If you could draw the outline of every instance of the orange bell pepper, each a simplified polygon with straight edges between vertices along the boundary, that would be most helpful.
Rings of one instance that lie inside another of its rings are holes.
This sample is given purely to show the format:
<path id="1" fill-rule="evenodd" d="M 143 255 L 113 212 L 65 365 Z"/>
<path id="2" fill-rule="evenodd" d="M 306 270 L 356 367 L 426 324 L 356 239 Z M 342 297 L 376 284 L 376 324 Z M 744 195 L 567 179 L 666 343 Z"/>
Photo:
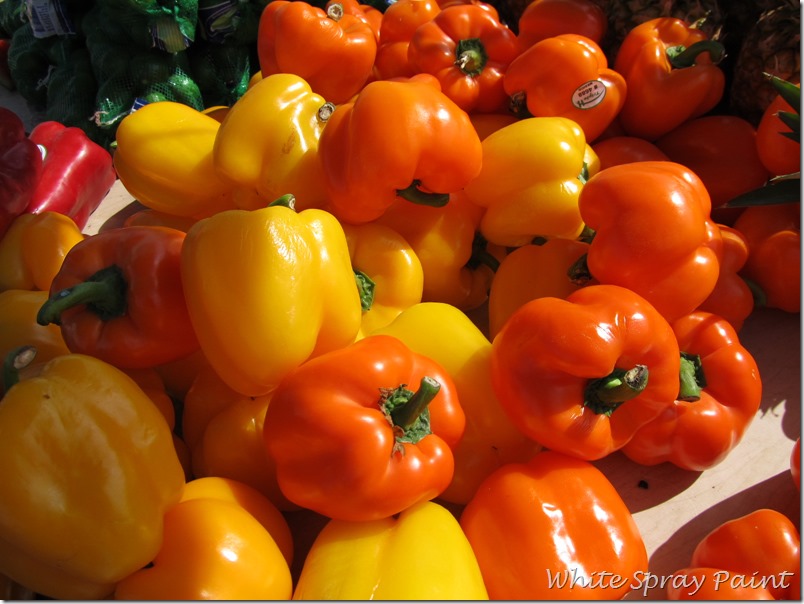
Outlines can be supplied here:
<path id="1" fill-rule="evenodd" d="M 467 112 L 492 112 L 504 110 L 507 105 L 507 97 L 503 88 L 503 78 L 511 62 L 519 53 L 515 34 L 487 10 L 472 4 L 461 4 L 444 8 L 430 20 L 423 23 L 416 29 L 410 40 L 408 51 L 409 62 L 415 71 L 433 74 L 440 82 L 442 91 L 462 109 Z"/>
<path id="2" fill-rule="evenodd" d="M 367 84 L 353 101 L 338 105 L 320 136 L 318 156 L 322 163 L 327 201 L 325 208 L 343 222 L 356 223 L 369 222 L 381 216 L 398 197 L 417 203 L 440 206 L 449 202 L 449 195 L 462 189 L 479 173 L 482 159 L 481 142 L 467 114 L 443 93 L 434 75 L 418 74 L 406 80 L 377 81 Z"/>
<path id="3" fill-rule="evenodd" d="M 592 148 L 599 158 L 601 170 L 616 165 L 641 161 L 665 161 L 669 160 L 666 154 L 659 149 L 655 144 L 642 138 L 622 135 L 602 139 L 592 144 Z"/>
<path id="4" fill-rule="evenodd" d="M 14 350 L 23 346 L 33 346 L 36 350 L 36 360 L 43 363 L 70 352 L 58 326 L 51 324 L 45 326 L 39 325 L 36 319 L 39 310 L 48 298 L 48 292 L 40 290 L 7 290 L 0 293 L 0 359 L 5 359 Z"/>
<path id="5" fill-rule="evenodd" d="M 528 116 L 545 117 L 559 116 L 569 118 L 582 127 L 587 142 L 592 143 L 608 128 L 620 111 L 626 99 L 626 82 L 621 74 L 609 68 L 607 58 L 596 42 L 584 36 L 569 33 L 552 36 L 534 44 L 517 56 L 511 63 L 505 73 L 504 84 L 505 91 L 518 111 Z"/>
<path id="6" fill-rule="evenodd" d="M 580 213 L 587 226 L 595 232 L 586 260 L 591 275 L 600 282 L 629 288 L 649 301 L 668 321 L 672 321 L 696 309 L 713 291 L 719 275 L 719 258 L 722 252 L 721 233 L 710 217 L 711 206 L 709 196 L 703 183 L 692 171 L 677 163 L 664 161 L 626 163 L 608 168 L 591 177 L 582 190 L 579 199 Z"/>
<path id="7" fill-rule="evenodd" d="M 257 39 L 257 51 L 262 78 L 279 73 L 294 74 L 305 80 L 310 86 L 313 92 L 336 104 L 344 103 L 361 90 L 371 75 L 376 54 L 377 42 L 372 27 L 362 18 L 344 11 L 339 3 L 328 3 L 326 10 L 303 1 L 276 0 L 267 4 L 260 16 Z"/>
<path id="8" fill-rule="evenodd" d="M 762 383 L 757 365 L 753 357 L 741 343 L 733 327 L 719 316 L 703 312 L 695 312 L 677 320 L 672 324 L 681 352 L 681 387 L 675 402 L 658 417 L 638 430 L 622 450 L 626 456 L 640 464 L 653 465 L 667 461 L 686 470 L 703 471 L 720 463 L 740 441 L 759 409 L 762 397 Z"/>
<path id="9" fill-rule="evenodd" d="M 726 54 L 723 45 L 709 38 L 705 32 L 675 17 L 658 17 L 633 27 L 624 38 L 614 61 L 614 69 L 625 77 L 628 92 L 622 109 L 618 115 L 618 121 L 627 134 L 644 138 L 652 141 L 669 132 L 688 120 L 706 114 L 719 103 L 725 90 L 725 74 L 718 64 Z"/>
<path id="10" fill-rule="evenodd" d="M 633 581 L 647 573 L 648 559 L 645 545 L 635 521 L 619 494 L 603 473 L 590 463 L 553 451 L 537 453 L 529 462 L 507 464 L 497 470 L 486 479 L 460 515 L 460 523 L 476 555 L 490 598 L 499 600 L 620 599 L 628 593 Z"/>
<path id="11" fill-rule="evenodd" d="M 550 297 L 538 298 L 526 303 L 513 313 L 493 341 L 492 381 L 499 400 L 514 422 L 524 433 L 547 448 L 588 460 L 599 459 L 622 447 L 644 426 L 658 417 L 672 404 L 678 393 L 680 362 L 678 343 L 670 325 L 649 303 L 631 290 L 614 285 L 589 285 L 574 292 L 564 299 Z"/>
<path id="12" fill-rule="evenodd" d="M 200 347 L 187 309 L 180 271 L 181 253 L 186 233 L 166 227 L 149 227 L 143 226 L 109 230 L 86 238 L 70 249 L 51 285 L 49 298 L 39 311 L 37 321 L 43 325 L 54 323 L 60 325 L 64 339 L 71 351 L 92 355 L 121 368 L 151 367 L 187 356 Z"/>
<path id="13" fill-rule="evenodd" d="M 379 3 L 375 6 L 369 3 L 364 3 L 357 0 L 328 0 L 324 6 L 324 10 L 328 13 L 331 6 L 335 4 L 340 4 L 340 9 L 335 9 L 336 11 L 341 10 L 344 14 L 348 14 L 354 16 L 363 21 L 369 26 L 374 34 L 375 40 L 378 44 L 380 39 L 380 30 L 383 13 L 377 6 L 383 5 Z"/>
<path id="14" fill-rule="evenodd" d="M 311 359 L 288 374 L 276 388 L 266 414 L 264 426 L 265 444 L 276 463 L 278 484 L 287 498 L 298 505 L 333 519 L 357 521 L 377 520 L 400 512 L 416 503 L 433 499 L 449 485 L 455 467 L 451 448 L 457 444 L 465 428 L 465 419 L 452 378 L 438 363 L 413 351 L 396 337 L 375 334 L 348 346 Z"/>
<path id="15" fill-rule="evenodd" d="M 740 274 L 758 288 L 760 297 L 759 305 L 780 309 L 786 312 L 798 313 L 801 305 L 801 253 L 800 230 L 800 203 L 793 204 L 759 205 L 746 208 L 733 225 L 748 241 L 749 256 Z"/>
<path id="16" fill-rule="evenodd" d="M 383 14 L 380 25 L 380 41 L 377 51 L 374 67 L 374 78 L 379 80 L 401 77 L 411 77 L 417 72 L 411 65 L 408 56 L 408 47 L 413 34 L 418 26 L 432 19 L 441 9 L 436 0 L 398 0 L 389 5 Z"/>
<path id="17" fill-rule="evenodd" d="M 590 39 L 599 45 L 608 28 L 607 15 L 600 6 L 591 0 L 533 0 L 526 5 L 517 22 L 517 35 L 520 52 L 547 38 L 564 34 L 577 34 Z"/>
<path id="18" fill-rule="evenodd" d="M 791 174 L 800 171 L 801 163 L 801 149 L 800 142 L 794 138 L 790 128 L 779 117 L 780 112 L 794 113 L 796 111 L 784 97 L 779 93 L 764 111 L 756 130 L 756 145 L 760 160 L 771 175 L 776 176 Z"/>

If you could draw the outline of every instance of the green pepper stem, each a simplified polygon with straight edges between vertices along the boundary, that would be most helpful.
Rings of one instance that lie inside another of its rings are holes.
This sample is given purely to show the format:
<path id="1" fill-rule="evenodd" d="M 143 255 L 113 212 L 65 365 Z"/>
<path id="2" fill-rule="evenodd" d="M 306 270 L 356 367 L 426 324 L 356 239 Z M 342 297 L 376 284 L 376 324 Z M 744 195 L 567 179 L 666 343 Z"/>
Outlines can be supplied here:
<path id="1" fill-rule="evenodd" d="M 479 38 L 472 38 L 459 40 L 456 45 L 455 55 L 456 59 L 454 63 L 463 73 L 471 77 L 476 77 L 481 74 L 488 60 L 488 54 L 482 42 Z"/>
<path id="2" fill-rule="evenodd" d="M 472 252 L 470 257 L 466 264 L 469 269 L 475 269 L 482 265 L 488 266 L 495 273 L 499 267 L 500 261 L 494 255 L 489 252 L 487 248 L 488 242 L 480 232 L 476 232 L 473 239 L 472 246 Z"/>
<path id="3" fill-rule="evenodd" d="M 127 305 L 127 285 L 122 270 L 116 264 L 100 270 L 86 280 L 72 287 L 61 290 L 52 295 L 39 310 L 37 316 L 37 324 L 44 326 L 52 323 L 61 325 L 61 315 L 64 311 L 82 304 L 87 305 L 88 309 L 95 313 L 103 320 L 108 320 L 125 315 Z"/>
<path id="4" fill-rule="evenodd" d="M 713 63 L 718 64 L 725 56 L 725 47 L 720 42 L 713 40 L 699 40 L 688 47 L 680 46 L 667 47 L 667 56 L 673 68 L 684 68 L 694 66 L 698 56 L 704 52 L 708 52 Z"/>
<path id="5" fill-rule="evenodd" d="M 4 359 L 2 377 L 2 382 L 3 392 L 8 392 L 19 380 L 19 371 L 29 365 L 33 360 L 37 352 L 36 348 L 32 346 L 21 346 L 11 350 Z"/>
<path id="6" fill-rule="evenodd" d="M 441 386 L 439 382 L 430 376 L 425 376 L 421 379 L 419 387 L 406 402 L 395 407 L 390 413 L 393 423 L 404 431 L 410 429 L 423 412 L 438 393 Z"/>
<path id="7" fill-rule="evenodd" d="M 681 352 L 680 379 L 680 384 L 678 400 L 688 402 L 694 402 L 700 400 L 700 396 L 702 389 L 706 386 L 706 382 L 701 360 L 699 355 Z"/>
<path id="8" fill-rule="evenodd" d="M 357 269 L 353 268 L 353 271 L 358 289 L 361 303 L 361 308 L 364 313 L 370 310 L 374 300 L 376 284 L 366 273 Z"/>
<path id="9" fill-rule="evenodd" d="M 295 206 L 296 200 L 295 196 L 291 193 L 287 193 L 279 197 L 270 203 L 267 207 L 285 207 L 295 211 L 296 207 Z"/>
<path id="10" fill-rule="evenodd" d="M 625 370 L 615 368 L 609 375 L 589 382 L 586 387 L 584 404 L 597 414 L 611 415 L 614 410 L 622 404 L 640 395 L 647 386 L 649 373 L 646 365 L 638 364 L 632 368 Z"/>
<path id="11" fill-rule="evenodd" d="M 396 191 L 397 195 L 410 202 L 431 207 L 444 207 L 449 201 L 449 194 L 437 193 L 431 193 L 423 191 L 419 189 L 420 181 L 414 180 L 406 189 L 400 189 Z"/>

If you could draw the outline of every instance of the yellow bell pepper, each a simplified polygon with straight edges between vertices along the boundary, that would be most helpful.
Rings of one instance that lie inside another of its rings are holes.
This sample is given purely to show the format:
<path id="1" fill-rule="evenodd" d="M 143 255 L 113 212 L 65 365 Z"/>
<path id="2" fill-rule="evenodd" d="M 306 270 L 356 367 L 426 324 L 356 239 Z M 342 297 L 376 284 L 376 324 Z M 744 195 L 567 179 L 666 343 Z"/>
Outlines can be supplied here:
<path id="1" fill-rule="evenodd" d="M 188 232 L 182 250 L 182 278 L 189 313 L 202 349 L 211 366 L 232 389 L 247 396 L 260 396 L 271 392 L 286 374 L 309 358 L 354 342 L 361 323 L 361 306 L 344 231 L 336 218 L 326 211 L 313 208 L 298 212 L 291 208 L 274 204 L 255 210 L 228 210 L 197 222 Z"/>
<path id="2" fill-rule="evenodd" d="M 324 206 L 325 198 L 322 173 L 317 154 L 320 135 L 334 107 L 321 96 L 313 92 L 307 82 L 299 76 L 288 73 L 278 73 L 261 79 L 251 87 L 232 105 L 217 134 L 213 151 L 214 165 L 219 175 L 237 189 L 236 204 L 243 209 L 255 209 L 266 206 L 275 199 L 287 193 L 294 194 L 298 210 Z"/>
<path id="3" fill-rule="evenodd" d="M 507 417 L 494 392 L 491 382 L 491 343 L 469 317 L 454 306 L 442 303 L 424 302 L 412 306 L 400 313 L 395 320 L 375 333 L 394 336 L 403 341 L 409 348 L 438 362 L 454 380 L 466 419 L 466 425 L 463 436 L 453 451 L 455 466 L 452 482 L 439 497 L 445 501 L 462 505 L 469 501 L 485 477 L 504 463 L 529 460 L 542 447 L 522 434 Z"/>
<path id="4" fill-rule="evenodd" d="M 327 523 L 315 539 L 305 559 L 293 596 L 294 600 L 485 600 L 488 596 L 475 556 L 455 517 L 445 508 L 433 502 L 422 502 L 407 509 L 395 517 L 363 522 L 332 520 Z"/>
<path id="5" fill-rule="evenodd" d="M 86 355 L 70 354 L 56 357 L 43 366 L 40 373 L 11 384 L 0 403 L 0 549 L 0 572 L 40 594 L 57 599 L 95 599 L 110 596 L 117 582 L 149 563 L 161 548 L 164 513 L 179 501 L 185 484 L 184 472 L 176 455 L 167 421 L 140 387 L 122 371 L 98 359 Z"/>
<path id="6" fill-rule="evenodd" d="M 20 289 L 49 291 L 51 283 L 58 272 L 67 253 L 75 244 L 83 240 L 84 236 L 75 222 L 67 216 L 58 212 L 46 211 L 38 214 L 22 214 L 16 217 L 0 241 L 0 291 L 12 289 Z"/>
<path id="7" fill-rule="evenodd" d="M 212 117 L 184 104 L 170 101 L 162 101 L 157 103 L 150 103 L 125 117 L 116 129 L 116 149 L 114 155 L 114 165 L 119 179 L 129 193 L 146 207 L 172 215 L 200 218 L 234 207 L 232 185 L 218 175 L 213 163 L 213 146 L 221 123 Z"/>
<path id="8" fill-rule="evenodd" d="M 423 273 L 421 263 L 409 243 L 393 229 L 377 223 L 354 225 L 343 223 L 342 227 L 346 236 L 352 264 L 360 291 L 363 310 L 361 325 L 357 338 L 364 337 L 373 331 L 390 323 L 402 310 L 422 301 Z"/>
<path id="9" fill-rule="evenodd" d="M 48 298 L 48 292 L 40 290 L 7 290 L 0 293 L 0 361 L 5 358 L 14 350 L 23 346 L 32 346 L 37 350 L 36 363 L 43 363 L 70 352 L 62 336 L 60 327 L 55 324 L 41 325 L 36 321 L 39 310 Z"/>
<path id="10" fill-rule="evenodd" d="M 480 225 L 480 231 L 488 241 L 502 246 L 517 247 L 527 244 L 537 237 L 577 239 L 584 227 L 578 206 L 578 197 L 585 181 L 583 176 L 588 147 L 582 128 L 572 120 L 561 117 L 532 117 L 519 120 L 492 133 L 482 141 L 483 159 L 480 174 L 466 186 L 465 193 L 471 201 L 485 209 Z"/>

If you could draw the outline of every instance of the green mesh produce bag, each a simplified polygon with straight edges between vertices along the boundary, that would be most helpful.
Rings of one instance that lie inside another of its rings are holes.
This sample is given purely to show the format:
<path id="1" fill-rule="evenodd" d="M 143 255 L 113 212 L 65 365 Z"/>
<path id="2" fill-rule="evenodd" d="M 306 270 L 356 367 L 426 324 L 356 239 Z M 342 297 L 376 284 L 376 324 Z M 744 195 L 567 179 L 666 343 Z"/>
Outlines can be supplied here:
<path id="1" fill-rule="evenodd" d="M 5 38 L 10 38 L 17 29 L 28 23 L 28 19 L 24 0 L 0 0 L 0 37 Z"/>
<path id="2" fill-rule="evenodd" d="M 199 0 L 198 9 L 198 31 L 204 40 L 215 43 L 229 43 L 251 45 L 256 43 L 260 16 L 265 6 L 269 0 Z"/>
<path id="3" fill-rule="evenodd" d="M 198 39 L 188 50 L 191 72 L 201 91 L 205 107 L 224 105 L 229 107 L 246 92 L 251 75 L 251 47 L 233 42 L 213 43 Z"/>
<path id="4" fill-rule="evenodd" d="M 127 39 L 141 47 L 158 49 L 170 53 L 182 51 L 189 47 L 195 39 L 196 26 L 198 18 L 198 0 L 97 0 L 96 4 L 103 12 L 105 19 L 101 24 L 112 38 L 122 42 Z"/>

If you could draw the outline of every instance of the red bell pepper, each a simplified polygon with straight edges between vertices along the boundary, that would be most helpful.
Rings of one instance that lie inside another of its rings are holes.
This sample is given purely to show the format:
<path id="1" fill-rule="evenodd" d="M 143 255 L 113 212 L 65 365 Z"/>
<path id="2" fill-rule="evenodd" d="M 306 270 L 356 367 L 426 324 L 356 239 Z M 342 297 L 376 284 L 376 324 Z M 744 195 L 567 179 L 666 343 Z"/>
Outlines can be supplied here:
<path id="1" fill-rule="evenodd" d="M 28 138 L 43 149 L 44 160 L 41 178 L 27 207 L 27 212 L 36 213 L 51 211 L 62 213 L 73 219 L 81 230 L 85 227 L 90 215 L 94 212 L 106 196 L 117 179 L 111 154 L 107 150 L 90 139 L 84 131 L 77 127 L 68 127 L 56 121 L 47 121 L 38 124 L 31 132 Z"/>
<path id="2" fill-rule="evenodd" d="M 27 137 L 22 119 L 12 110 L 0 107 L 0 237 L 2 237 L 16 217 L 25 211 L 41 176 L 43 162 L 41 153 L 36 144 Z"/>

